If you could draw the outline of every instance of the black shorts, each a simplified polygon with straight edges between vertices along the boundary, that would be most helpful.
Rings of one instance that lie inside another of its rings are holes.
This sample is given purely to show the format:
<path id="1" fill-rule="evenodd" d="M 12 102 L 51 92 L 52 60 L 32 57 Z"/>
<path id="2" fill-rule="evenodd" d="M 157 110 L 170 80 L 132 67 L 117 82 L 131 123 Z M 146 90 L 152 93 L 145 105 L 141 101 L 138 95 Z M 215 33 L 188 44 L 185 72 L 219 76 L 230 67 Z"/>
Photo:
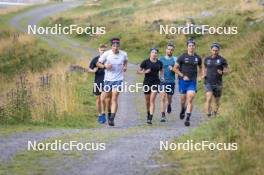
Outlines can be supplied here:
<path id="1" fill-rule="evenodd" d="M 160 87 L 160 92 L 163 91 L 161 92 L 166 92 L 166 94 L 172 96 L 174 94 L 175 88 L 175 83 L 169 83 L 163 82 L 165 83 L 161 83 L 160 85 L 161 89 Z"/>
<path id="2" fill-rule="evenodd" d="M 205 82 L 204 87 L 205 92 L 212 92 L 215 97 L 221 97 L 222 91 L 222 85 L 213 84 L 207 83 L 206 84 Z"/>
<path id="3" fill-rule="evenodd" d="M 145 95 L 146 93 L 146 95 L 151 93 L 152 92 L 159 92 L 160 86 L 159 88 L 160 84 L 161 83 L 155 83 L 151 84 L 153 83 L 149 83 L 147 84 L 143 83 L 143 91 Z"/>
<path id="4" fill-rule="evenodd" d="M 104 87 L 104 82 L 103 81 L 101 82 L 94 82 L 93 87 L 93 93 L 96 97 L 97 96 L 101 95 L 102 92 Z"/>

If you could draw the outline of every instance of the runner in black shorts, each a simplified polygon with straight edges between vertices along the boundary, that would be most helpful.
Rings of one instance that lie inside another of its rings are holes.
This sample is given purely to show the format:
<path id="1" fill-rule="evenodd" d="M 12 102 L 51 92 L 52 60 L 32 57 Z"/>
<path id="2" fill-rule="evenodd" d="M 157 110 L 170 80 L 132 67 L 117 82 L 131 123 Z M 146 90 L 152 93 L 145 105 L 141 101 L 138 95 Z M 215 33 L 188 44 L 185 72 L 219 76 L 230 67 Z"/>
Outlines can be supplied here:
<path id="1" fill-rule="evenodd" d="M 211 46 L 211 56 L 205 58 L 204 65 L 205 66 L 204 71 L 204 79 L 205 77 L 204 85 L 205 93 L 206 97 L 205 110 L 207 114 L 209 118 L 212 114 L 216 115 L 218 111 L 222 88 L 222 76 L 227 74 L 229 70 L 228 71 L 228 66 L 227 62 L 224 58 L 219 55 L 220 45 L 214 42 Z M 214 109 L 212 111 L 212 100 L 214 101 L 215 105 L 214 104 Z"/>
<path id="2" fill-rule="evenodd" d="M 174 69 L 179 79 L 179 91 L 181 94 L 181 106 L 180 119 L 184 119 L 185 117 L 185 111 L 187 116 L 185 122 L 185 126 L 189 126 L 190 124 L 190 119 L 193 106 L 192 102 L 196 94 L 197 89 L 197 72 L 198 74 L 197 68 L 199 68 L 199 78 L 198 80 L 200 80 L 202 75 L 202 61 L 199 55 L 198 56 L 195 52 L 196 43 L 193 39 L 189 39 L 187 42 L 187 53 L 182 54 L 177 60 L 177 62 Z"/>
<path id="3" fill-rule="evenodd" d="M 163 66 L 162 62 L 158 60 L 158 49 L 154 48 L 150 49 L 150 58 L 147 59 L 142 62 L 137 72 L 139 74 L 145 74 L 143 85 L 143 89 L 144 91 L 146 104 L 147 112 L 147 122 L 148 124 L 152 124 L 152 120 L 155 109 L 155 101 L 159 88 L 161 81 L 164 81 L 164 77 Z"/>
<path id="4" fill-rule="evenodd" d="M 164 76 L 165 82 L 161 84 L 160 99 L 161 120 L 159 121 L 164 122 L 166 122 L 165 107 L 166 103 L 167 105 L 167 112 L 170 113 L 171 113 L 172 109 L 171 107 L 173 94 L 174 94 L 175 84 L 175 73 L 173 70 L 173 68 L 176 62 L 177 58 L 176 56 L 173 56 L 174 46 L 171 42 L 167 46 L 165 53 L 167 53 L 165 55 L 160 57 L 159 59 L 163 64 Z"/>
<path id="5" fill-rule="evenodd" d="M 106 118 L 103 114 L 102 116 L 102 107 L 100 98 L 102 90 L 104 77 L 105 73 L 104 74 L 104 69 L 98 68 L 96 65 L 101 54 L 102 55 L 104 53 L 107 47 L 106 45 L 102 44 L 101 44 L 98 49 L 100 55 L 99 55 L 92 59 L 92 60 L 90 63 L 88 72 L 93 73 L 95 73 L 95 75 L 93 87 L 93 93 L 96 97 L 96 108 L 98 115 L 98 122 L 103 124 L 104 123 L 106 122 Z"/>

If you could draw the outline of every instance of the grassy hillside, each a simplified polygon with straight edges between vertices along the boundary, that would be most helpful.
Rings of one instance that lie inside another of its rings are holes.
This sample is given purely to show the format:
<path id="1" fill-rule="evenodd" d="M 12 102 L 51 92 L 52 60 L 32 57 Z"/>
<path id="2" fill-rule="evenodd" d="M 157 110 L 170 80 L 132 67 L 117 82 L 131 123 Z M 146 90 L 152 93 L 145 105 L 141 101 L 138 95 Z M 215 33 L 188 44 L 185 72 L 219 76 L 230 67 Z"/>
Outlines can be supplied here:
<path id="1" fill-rule="evenodd" d="M 68 71 L 70 64 L 79 64 L 87 68 L 88 60 L 79 61 L 63 54 L 48 46 L 45 42 L 16 30 L 9 25 L 9 20 L 14 16 L 24 11 L 35 7 L 28 7 L 30 8 L 6 11 L 0 14 L 0 81 L 1 85 L 0 90 L 0 123 L 5 129 L 10 129 L 11 133 L 14 126 L 7 127 L 11 124 L 21 128 L 27 129 L 27 127 L 21 127 L 21 124 L 28 125 L 34 124 L 35 125 L 57 127 L 95 127 L 96 122 L 95 105 L 95 98 L 92 94 L 92 89 L 93 75 Z"/>
<path id="2" fill-rule="evenodd" d="M 264 160 L 262 155 L 264 154 L 263 134 L 264 90 L 263 92 L 264 81 L 263 77 L 264 55 L 263 7 L 256 1 L 242 1 L 237 0 L 227 1 L 184 0 L 174 1 L 170 0 L 158 1 L 100 1 L 99 4 L 88 4 L 68 12 L 71 16 L 63 14 L 49 19 L 50 24 L 54 23 L 59 19 L 63 21 L 70 20 L 81 25 L 88 23 L 97 26 L 106 26 L 108 34 L 92 38 L 85 36 L 71 36 L 83 41 L 88 41 L 95 47 L 100 43 L 106 43 L 113 36 L 117 36 L 121 37 L 122 43 L 122 48 L 128 52 L 130 61 L 138 63 L 148 56 L 148 51 L 150 47 L 155 46 L 160 47 L 162 54 L 168 41 L 173 41 L 176 45 L 176 55 L 180 55 L 185 49 L 185 40 L 191 36 L 181 35 L 159 35 L 159 24 L 169 24 L 184 25 L 187 17 L 193 17 L 197 25 L 206 24 L 213 26 L 234 26 L 238 27 L 238 35 L 193 35 L 198 43 L 197 51 L 203 58 L 209 54 L 209 47 L 212 42 L 219 42 L 222 47 L 221 54 L 228 60 L 231 71 L 230 75 L 224 78 L 224 90 L 222 100 L 222 105 L 220 111 L 221 115 L 191 133 L 174 141 L 177 142 L 183 142 L 189 139 L 199 142 L 203 140 L 208 140 L 214 142 L 238 142 L 239 151 L 222 151 L 216 152 L 208 151 L 204 152 L 198 151 L 189 152 L 185 151 L 166 151 L 159 155 L 157 159 L 162 164 L 168 164 L 173 165 L 165 168 L 159 174 L 187 174 L 264 174 L 263 166 Z M 199 84 L 199 90 L 196 101 L 201 107 L 204 101 L 203 89 L 202 84 Z"/>

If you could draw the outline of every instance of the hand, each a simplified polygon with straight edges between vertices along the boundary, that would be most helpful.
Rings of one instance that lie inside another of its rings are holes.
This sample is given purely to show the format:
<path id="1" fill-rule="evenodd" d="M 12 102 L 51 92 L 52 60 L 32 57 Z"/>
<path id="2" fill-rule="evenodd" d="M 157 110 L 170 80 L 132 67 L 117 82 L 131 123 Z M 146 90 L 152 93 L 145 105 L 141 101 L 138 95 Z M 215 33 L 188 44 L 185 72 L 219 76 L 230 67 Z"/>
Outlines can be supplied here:
<path id="1" fill-rule="evenodd" d="M 160 77 L 161 84 L 162 83 L 166 82 L 165 81 L 164 77 Z"/>
<path id="2" fill-rule="evenodd" d="M 168 67 L 171 72 L 173 69 L 173 68 L 174 67 L 170 66 Z"/>
<path id="3" fill-rule="evenodd" d="M 95 72 L 97 72 L 98 68 L 99 67 L 96 67 L 92 70 Z"/>
<path id="4" fill-rule="evenodd" d="M 199 76 L 198 79 L 199 83 L 203 78 L 202 76 Z"/>
<path id="5" fill-rule="evenodd" d="M 127 68 L 127 66 L 123 66 L 123 72 L 126 72 Z"/>
<path id="6" fill-rule="evenodd" d="M 151 69 L 148 69 L 143 72 L 146 74 L 151 72 Z"/>
<path id="7" fill-rule="evenodd" d="M 112 68 L 112 64 L 105 64 L 105 68 L 108 70 L 111 70 Z"/>
<path id="8" fill-rule="evenodd" d="M 217 69 L 217 71 L 221 76 L 223 73 L 223 71 L 219 69 Z"/>
<path id="9" fill-rule="evenodd" d="M 201 75 L 199 78 L 198 76 L 198 80 L 201 79 L 199 80 L 205 79 L 206 75 L 205 74 Z"/>
<path id="10" fill-rule="evenodd" d="M 228 74 L 228 69 L 226 68 L 223 69 L 223 74 Z"/>
<path id="11" fill-rule="evenodd" d="M 185 75 L 184 74 L 183 80 L 187 81 L 188 79 L 189 81 L 189 77 Z"/>

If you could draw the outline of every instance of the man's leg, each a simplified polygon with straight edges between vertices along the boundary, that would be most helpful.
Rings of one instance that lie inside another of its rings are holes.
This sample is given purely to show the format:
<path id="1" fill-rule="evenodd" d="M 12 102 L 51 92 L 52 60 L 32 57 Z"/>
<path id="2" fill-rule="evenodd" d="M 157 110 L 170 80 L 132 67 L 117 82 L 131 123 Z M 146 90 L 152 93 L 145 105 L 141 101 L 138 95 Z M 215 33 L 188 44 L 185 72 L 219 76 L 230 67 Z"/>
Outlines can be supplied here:
<path id="1" fill-rule="evenodd" d="M 165 110 L 166 100 L 167 96 L 166 92 L 160 92 L 160 103 L 161 117 L 161 122 L 165 122 L 166 121 Z"/>
<path id="2" fill-rule="evenodd" d="M 185 117 L 186 105 L 186 94 L 181 94 L 180 98 L 181 110 L 180 114 L 180 118 L 182 121 Z"/>
<path id="3" fill-rule="evenodd" d="M 105 106 L 104 111 L 108 111 L 108 119 L 111 115 L 111 94 L 110 92 L 108 96 L 105 100 Z"/>
<path id="4" fill-rule="evenodd" d="M 108 98 L 109 94 L 109 92 L 102 92 L 100 96 L 100 100 L 101 104 L 100 102 L 101 108 L 101 123 L 105 123 L 106 121 L 106 116 L 105 118 L 106 115 L 105 114 L 106 110 L 105 112 L 106 104 L 106 99 Z"/>
<path id="5" fill-rule="evenodd" d="M 172 108 L 171 110 L 172 99 L 172 95 L 167 94 L 167 105 L 168 103 L 167 108 L 167 112 L 170 113 L 171 113 Z"/>
<path id="6" fill-rule="evenodd" d="M 212 101 L 213 95 L 212 91 L 208 91 L 205 93 L 206 97 L 205 108 L 205 112 L 206 112 L 208 117 L 210 117 L 212 112 Z"/>
<path id="7" fill-rule="evenodd" d="M 180 118 L 182 121 L 185 117 L 186 105 L 186 97 L 187 89 L 186 84 L 184 80 L 179 80 L 178 84 L 179 88 L 179 91 L 181 95 L 180 98 L 181 110 L 180 114 Z"/>
<path id="8" fill-rule="evenodd" d="M 166 97 L 167 101 L 167 112 L 170 113 L 171 113 L 172 109 L 171 105 L 172 103 L 172 97 L 174 93 L 175 88 L 175 84 L 174 83 L 170 83 L 172 84 L 169 84 L 170 88 L 170 92 L 165 93 L 167 94 L 167 99 Z"/>
<path id="9" fill-rule="evenodd" d="M 100 112 L 102 112 L 101 107 L 101 99 L 100 95 L 97 95 L 96 98 L 96 109 L 99 117 L 102 113 Z"/>
<path id="10" fill-rule="evenodd" d="M 109 120 L 110 118 L 109 123 L 110 126 L 114 126 L 114 120 L 118 107 L 118 99 L 119 93 L 117 89 L 113 89 L 111 95 L 111 118 L 110 116 Z"/>
<path id="11" fill-rule="evenodd" d="M 155 109 L 155 101 L 157 94 L 157 92 L 151 92 L 150 95 L 150 109 L 149 107 L 150 111 L 150 114 L 148 124 L 152 124 L 152 120 Z"/>
<path id="12" fill-rule="evenodd" d="M 214 97 L 214 108 L 213 112 L 214 110 L 214 115 L 217 115 L 218 113 L 218 112 L 220 105 L 220 97 Z"/>
<path id="13" fill-rule="evenodd" d="M 145 101 L 147 113 L 147 116 L 151 115 L 150 114 L 150 94 L 145 94 Z"/>
<path id="14" fill-rule="evenodd" d="M 215 116 L 219 113 L 218 112 L 220 105 L 220 100 L 222 92 L 222 86 L 220 85 L 216 85 L 214 89 L 213 95 L 214 99 L 213 97 L 214 101 L 214 112 L 213 112 Z"/>
<path id="15" fill-rule="evenodd" d="M 195 94 L 195 91 L 187 91 L 187 96 L 186 100 L 187 104 L 186 115 L 187 115 L 185 123 L 185 126 L 189 126 L 190 124 L 190 119 L 193 107 L 193 100 L 195 96 L 196 92 Z"/>

